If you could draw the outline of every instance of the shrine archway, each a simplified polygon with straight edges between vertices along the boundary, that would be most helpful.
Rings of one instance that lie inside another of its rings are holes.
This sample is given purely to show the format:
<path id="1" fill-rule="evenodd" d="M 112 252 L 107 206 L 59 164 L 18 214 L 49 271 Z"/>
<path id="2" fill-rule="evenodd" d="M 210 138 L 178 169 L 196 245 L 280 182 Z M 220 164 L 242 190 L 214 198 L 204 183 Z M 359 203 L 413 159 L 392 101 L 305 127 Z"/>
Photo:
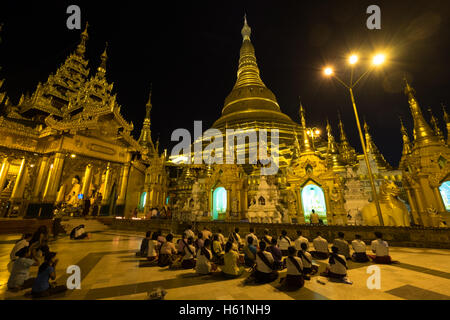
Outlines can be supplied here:
<path id="1" fill-rule="evenodd" d="M 227 190 L 223 187 L 217 187 L 213 192 L 213 197 L 212 206 L 213 204 L 212 216 L 213 220 L 216 220 L 223 219 L 227 209 Z"/>
<path id="2" fill-rule="evenodd" d="M 446 181 L 442 183 L 442 184 L 439 188 L 440 193 L 446 210 L 449 211 L 450 211 L 450 181 Z"/>
<path id="3" fill-rule="evenodd" d="M 302 190 L 301 195 L 303 209 L 305 221 L 306 223 L 310 223 L 310 216 L 313 210 L 316 212 L 325 225 L 327 222 L 327 218 L 326 203 L 324 193 L 321 187 L 314 184 L 309 184 L 304 186 Z"/>

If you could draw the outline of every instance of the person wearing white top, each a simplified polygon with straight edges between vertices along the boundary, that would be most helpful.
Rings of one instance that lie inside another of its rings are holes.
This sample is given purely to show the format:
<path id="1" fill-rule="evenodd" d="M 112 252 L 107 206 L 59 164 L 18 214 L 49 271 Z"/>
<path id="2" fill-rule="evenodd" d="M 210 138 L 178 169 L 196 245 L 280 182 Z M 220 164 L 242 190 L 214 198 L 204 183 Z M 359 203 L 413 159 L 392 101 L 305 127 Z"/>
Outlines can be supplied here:
<path id="1" fill-rule="evenodd" d="M 369 260 L 366 253 L 366 244 L 361 240 L 361 236 L 357 234 L 356 236 L 355 234 L 355 240 L 352 241 L 352 247 L 354 251 L 352 258 L 355 262 L 368 262 Z"/>
<path id="2" fill-rule="evenodd" d="M 233 245 L 233 246 L 236 250 L 242 247 L 242 242 L 239 233 L 239 228 L 235 228 L 234 232 L 231 232 L 228 238 L 228 241 L 234 244 Z"/>
<path id="3" fill-rule="evenodd" d="M 382 234 L 379 232 L 375 232 L 375 235 L 377 239 L 372 241 L 371 246 L 372 251 L 376 254 L 374 255 L 368 255 L 368 257 L 372 259 L 374 263 L 384 264 L 388 264 L 392 263 L 391 257 L 389 255 L 389 250 L 388 243 L 382 239 Z"/>
<path id="4" fill-rule="evenodd" d="M 10 260 L 13 261 L 17 260 L 18 258 L 16 255 L 17 252 L 23 248 L 29 246 L 29 241 L 31 240 L 32 236 L 31 232 L 23 235 L 22 239 L 17 242 L 16 243 L 10 253 Z"/>
<path id="5" fill-rule="evenodd" d="M 256 255 L 256 269 L 252 275 L 254 278 L 256 283 L 268 283 L 273 281 L 278 278 L 278 272 L 274 268 L 273 263 L 274 265 L 274 258 L 270 252 L 265 251 L 266 245 L 264 241 L 261 241 L 259 245 L 260 249 Z"/>
<path id="6" fill-rule="evenodd" d="M 195 258 L 196 254 L 195 247 L 193 244 L 193 238 L 188 238 L 188 240 L 187 244 L 184 248 L 184 254 L 182 258 L 181 263 L 182 268 L 186 269 L 190 269 L 194 268 L 196 263 Z"/>
<path id="7" fill-rule="evenodd" d="M 192 227 L 190 224 L 184 232 L 185 236 L 186 234 L 186 239 L 188 239 L 190 237 L 195 238 L 195 235 L 193 231 L 192 232 Z"/>
<path id="8" fill-rule="evenodd" d="M 289 291 L 293 290 L 297 290 L 304 286 L 304 280 L 303 276 L 304 270 L 302 259 L 296 256 L 296 250 L 294 246 L 290 246 L 288 249 L 288 256 L 285 260 L 287 269 L 287 276 L 282 281 L 283 286 Z"/>
<path id="9" fill-rule="evenodd" d="M 264 235 L 262 239 L 266 244 L 267 245 L 271 245 L 271 242 L 272 238 L 269 234 L 269 230 L 268 229 L 264 229 Z"/>
<path id="10" fill-rule="evenodd" d="M 298 251 L 298 257 L 302 259 L 303 269 L 304 275 L 311 275 L 316 274 L 319 268 L 318 265 L 313 263 L 312 257 L 310 253 L 308 252 L 307 251 L 307 247 L 306 243 L 303 242 L 301 245 L 301 250 Z M 310 279 L 304 278 L 308 281 Z"/>
<path id="11" fill-rule="evenodd" d="M 330 255 L 329 262 L 327 266 L 326 276 L 330 278 L 340 280 L 346 283 L 351 284 L 353 283 L 347 279 L 347 269 L 348 269 L 345 256 L 338 254 L 339 249 L 334 246 L 330 249 L 332 249 L 332 253 Z"/>
<path id="12" fill-rule="evenodd" d="M 154 232 L 151 239 L 148 243 L 148 249 L 147 260 L 150 261 L 155 261 L 158 257 L 159 247 L 160 245 L 157 239 L 158 236 L 156 232 Z"/>
<path id="13" fill-rule="evenodd" d="M 310 215 L 310 223 L 313 224 L 319 224 L 319 217 L 317 213 L 316 213 L 314 209 L 313 209 L 311 214 Z"/>
<path id="14" fill-rule="evenodd" d="M 212 257 L 212 252 L 208 249 L 211 245 L 211 241 L 207 238 L 204 243 L 204 246 L 198 250 L 197 255 L 197 259 L 195 267 L 196 273 L 201 274 L 207 274 L 211 273 L 212 267 L 211 261 Z"/>
<path id="15" fill-rule="evenodd" d="M 278 246 L 281 251 L 283 256 L 287 256 L 288 254 L 288 249 L 291 245 L 291 241 L 289 237 L 287 236 L 287 232 L 286 230 L 282 230 L 281 233 L 281 235 L 278 240 Z"/>
<path id="16" fill-rule="evenodd" d="M 250 233 L 246 235 L 245 239 L 246 243 L 248 242 L 247 238 L 252 237 L 253 239 L 253 244 L 256 245 L 260 242 L 259 241 L 257 237 L 254 233 L 254 228 L 250 228 Z"/>
<path id="17" fill-rule="evenodd" d="M 338 253 L 344 255 L 348 260 L 350 257 L 350 248 L 348 243 L 344 238 L 344 234 L 343 232 L 339 232 L 338 234 L 338 238 L 337 238 L 333 241 L 333 245 L 337 247 L 338 247 L 339 251 Z"/>
<path id="18" fill-rule="evenodd" d="M 298 251 L 301 250 L 301 243 L 306 243 L 306 244 L 308 248 L 309 242 L 310 241 L 306 238 L 302 236 L 302 232 L 301 230 L 297 230 L 297 235 L 298 237 L 294 242 L 295 249 Z"/>
<path id="19" fill-rule="evenodd" d="M 321 237 L 321 233 L 317 231 L 317 236 L 313 241 L 314 251 L 311 251 L 311 255 L 315 258 L 320 260 L 327 259 L 329 255 L 328 244 L 327 240 Z"/>
<path id="20" fill-rule="evenodd" d="M 218 234 L 217 232 L 219 242 L 220 242 L 222 246 L 224 246 L 226 242 L 226 240 L 223 234 L 222 235 L 222 230 L 220 229 L 218 229 Z"/>

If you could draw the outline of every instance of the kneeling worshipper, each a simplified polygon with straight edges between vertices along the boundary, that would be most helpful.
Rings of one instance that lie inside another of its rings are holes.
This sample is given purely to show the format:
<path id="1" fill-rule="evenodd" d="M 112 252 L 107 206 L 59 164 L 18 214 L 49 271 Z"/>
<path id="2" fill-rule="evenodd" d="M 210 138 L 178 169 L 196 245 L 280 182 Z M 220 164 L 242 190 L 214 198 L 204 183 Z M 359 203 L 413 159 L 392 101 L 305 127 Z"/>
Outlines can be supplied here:
<path id="1" fill-rule="evenodd" d="M 196 263 L 195 256 L 195 251 L 196 253 L 195 247 L 192 242 L 194 242 L 192 237 L 189 237 L 187 243 L 187 244 L 184 248 L 184 254 L 182 258 L 181 263 L 182 268 L 187 269 L 191 269 L 195 267 Z"/>
<path id="2" fill-rule="evenodd" d="M 160 251 L 161 246 L 158 240 L 157 241 L 158 235 L 155 231 L 151 236 L 151 240 L 149 240 L 148 245 L 147 260 L 151 262 L 153 261 L 157 261 Z"/>
<path id="3" fill-rule="evenodd" d="M 366 244 L 361 240 L 361 236 L 357 234 L 356 236 L 355 234 L 355 240 L 352 241 L 352 247 L 354 251 L 353 255 L 352 256 L 353 261 L 358 262 L 362 262 L 362 263 L 370 261 L 366 253 Z"/>
<path id="4" fill-rule="evenodd" d="M 280 249 L 283 256 L 287 256 L 288 254 L 288 249 L 291 245 L 291 241 L 289 237 L 287 235 L 287 231 L 283 229 L 277 243 L 279 248 Z"/>
<path id="5" fill-rule="evenodd" d="M 258 239 L 254 232 L 254 228 L 252 226 L 249 230 L 249 234 L 247 234 L 245 238 L 245 242 L 247 242 L 247 239 L 250 237 L 254 238 L 253 239 L 253 243 L 256 247 L 258 243 Z"/>
<path id="6" fill-rule="evenodd" d="M 85 231 L 85 227 L 83 224 L 76 227 L 71 231 L 70 236 L 71 239 L 78 240 L 86 238 L 86 237 L 89 238 L 89 234 Z"/>
<path id="7" fill-rule="evenodd" d="M 329 261 L 326 272 L 323 275 L 329 278 L 341 281 L 348 284 L 352 284 L 352 282 L 347 279 L 347 271 L 348 267 L 344 256 L 338 253 L 339 249 L 333 245 L 331 255 L 330 253 Z"/>
<path id="8" fill-rule="evenodd" d="M 307 247 L 308 247 L 307 243 L 302 242 L 304 243 L 301 243 L 301 250 L 298 251 L 298 257 L 302 260 L 304 279 L 309 280 L 308 278 L 318 272 L 319 266 L 313 263 L 311 254 L 307 251 Z"/>
<path id="9" fill-rule="evenodd" d="M 227 242 L 225 246 L 224 265 L 221 269 L 222 269 L 222 275 L 226 277 L 227 278 L 236 278 L 240 276 L 241 276 L 244 271 L 244 266 L 239 266 L 240 256 L 236 249 L 234 248 L 233 243 L 229 242 Z"/>
<path id="10" fill-rule="evenodd" d="M 304 274 L 302 260 L 296 256 L 296 251 L 295 247 L 291 246 L 288 249 L 288 257 L 285 259 L 287 268 L 287 273 L 286 277 L 281 280 L 283 286 L 286 290 L 291 291 L 298 290 L 304 286 L 304 283 L 303 272 Z"/>
<path id="11" fill-rule="evenodd" d="M 32 237 L 32 234 L 30 233 L 25 233 L 20 240 L 16 242 L 13 248 L 10 253 L 10 260 L 13 261 L 17 260 L 18 258 L 18 256 L 16 256 L 16 253 L 23 248 L 29 246 L 29 243 Z"/>
<path id="12" fill-rule="evenodd" d="M 224 255 L 224 253 L 222 245 L 218 234 L 214 234 L 213 238 L 212 247 L 213 259 L 214 263 L 218 264 L 219 265 L 223 265 L 224 263 L 223 259 Z"/>
<path id="13" fill-rule="evenodd" d="M 214 271 L 215 271 L 216 267 L 211 261 L 212 257 L 212 253 L 210 249 L 211 243 L 211 241 L 208 237 L 204 242 L 204 244 L 197 253 L 197 260 L 195 266 L 196 273 L 204 275 L 209 274 Z"/>
<path id="14" fill-rule="evenodd" d="M 255 270 L 252 275 L 256 283 L 261 284 L 268 283 L 272 282 L 278 278 L 278 272 L 274 266 L 274 258 L 270 252 L 265 251 L 266 245 L 264 241 L 259 242 L 259 250 L 256 255 L 256 266 Z"/>
<path id="15" fill-rule="evenodd" d="M 267 246 L 270 246 L 271 244 L 272 238 L 273 237 L 269 235 L 269 231 L 266 227 L 263 232 L 264 234 L 263 238 L 261 240 L 265 242 Z"/>
<path id="16" fill-rule="evenodd" d="M 204 243 L 203 234 L 204 233 L 200 232 L 197 235 L 197 239 L 194 241 L 194 245 L 197 252 L 202 246 L 203 248 Z"/>
<path id="17" fill-rule="evenodd" d="M 36 278 L 31 278 L 29 274 L 29 268 L 34 265 L 38 265 L 38 260 L 33 259 L 30 251 L 28 246 L 20 249 L 15 255 L 15 260 L 13 264 L 10 276 L 8 280 L 7 285 L 8 290 L 18 290 L 27 289 L 31 288 Z"/>
<path id="18" fill-rule="evenodd" d="M 50 283 L 50 280 L 55 280 L 56 278 L 55 269 L 59 259 L 56 259 L 56 252 L 47 252 L 45 256 L 44 261 L 40 266 L 38 270 L 38 274 L 32 286 L 31 294 L 33 298 L 47 297 L 53 295 L 61 293 L 66 291 L 67 289 L 66 285 L 58 285 L 54 282 Z"/>
<path id="19" fill-rule="evenodd" d="M 371 246 L 372 251 L 376 254 L 374 255 L 368 255 L 369 258 L 373 260 L 374 263 L 381 264 L 389 264 L 394 263 L 389 255 L 389 250 L 388 243 L 382 239 L 382 233 L 378 232 L 374 232 L 377 239 L 372 241 Z"/>
<path id="20" fill-rule="evenodd" d="M 177 252 L 175 245 L 172 241 L 173 240 L 173 236 L 172 234 L 168 234 L 165 239 L 166 241 L 160 245 L 160 254 L 158 260 L 158 266 L 163 267 L 170 266 L 175 260 L 175 256 Z"/>
<path id="21" fill-rule="evenodd" d="M 145 238 L 142 240 L 141 244 L 140 249 L 136 254 L 136 256 L 145 257 L 149 256 L 148 255 L 148 244 L 151 238 L 151 232 L 147 230 Z"/>
<path id="22" fill-rule="evenodd" d="M 313 241 L 313 245 L 315 250 L 310 252 L 312 256 L 316 259 L 321 260 L 327 259 L 329 255 L 328 244 L 327 240 L 322 237 L 320 232 L 317 232 L 317 236 Z"/>
<path id="23" fill-rule="evenodd" d="M 344 234 L 343 232 L 339 232 L 338 234 L 338 238 L 337 238 L 333 241 L 333 245 L 337 247 L 339 250 L 338 254 L 345 255 L 343 256 L 347 259 L 349 259 L 351 258 L 350 253 L 350 248 L 348 243 L 344 238 Z"/>
<path id="24" fill-rule="evenodd" d="M 268 248 L 266 245 L 266 251 L 267 251 L 271 253 L 274 260 L 274 267 L 278 270 L 282 270 L 283 268 L 283 264 L 282 259 L 283 261 L 283 256 L 282 252 L 278 246 L 277 242 L 278 243 L 276 238 L 275 237 L 271 239 L 271 244 Z"/>
<path id="25" fill-rule="evenodd" d="M 228 238 L 229 243 L 230 242 L 234 245 L 237 250 L 239 250 L 243 247 L 241 239 L 239 233 L 239 228 L 235 228 L 234 232 L 231 232 Z"/>
<path id="26" fill-rule="evenodd" d="M 256 254 L 257 250 L 256 246 L 253 245 L 254 238 L 250 237 L 247 237 L 247 243 L 244 247 L 243 250 L 244 254 L 244 258 L 245 266 L 250 268 L 254 266 L 255 262 Z"/>

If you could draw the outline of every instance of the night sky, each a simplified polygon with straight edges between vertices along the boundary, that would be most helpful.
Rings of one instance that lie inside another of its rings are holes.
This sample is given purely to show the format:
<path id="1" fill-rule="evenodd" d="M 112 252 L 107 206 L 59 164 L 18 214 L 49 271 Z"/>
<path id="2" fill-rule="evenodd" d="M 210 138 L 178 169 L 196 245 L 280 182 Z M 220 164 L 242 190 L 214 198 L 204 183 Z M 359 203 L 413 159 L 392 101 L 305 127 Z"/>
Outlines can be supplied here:
<path id="1" fill-rule="evenodd" d="M 349 52 L 356 51 L 368 60 L 376 51 L 385 51 L 388 55 L 388 63 L 363 81 L 355 92 L 360 115 L 367 119 L 375 142 L 391 164 L 398 165 L 402 147 L 398 116 L 402 116 L 412 135 L 412 120 L 403 90 L 402 76 L 406 74 L 415 90 L 425 116 L 429 120 L 428 107 L 442 120 L 441 102 L 450 105 L 449 74 L 450 59 L 449 27 L 450 2 L 446 1 L 331 1 L 319 0 L 314 1 L 130 1 L 126 2 L 100 1 L 83 2 L 77 1 L 32 2 L 2 1 L 0 5 L 0 22 L 4 23 L 0 48 L 0 78 L 6 78 L 5 87 L 13 102 L 17 102 L 22 92 L 33 92 L 38 82 L 46 80 L 78 45 L 80 31 L 66 29 L 67 5 L 77 4 L 81 7 L 83 28 L 86 20 L 90 23 L 87 55 L 91 71 L 96 70 L 105 44 L 109 41 L 107 79 L 113 83 L 124 117 L 135 124 L 134 136 L 138 137 L 144 115 L 150 83 L 153 83 L 152 133 L 155 140 L 160 137 L 162 148 L 171 148 L 170 135 L 175 128 L 186 128 L 193 132 L 193 120 L 203 120 L 204 130 L 220 117 L 224 99 L 231 90 L 236 79 L 244 11 L 252 30 L 252 38 L 263 81 L 276 95 L 282 111 L 298 122 L 298 95 L 307 111 L 307 125 L 325 127 L 325 118 L 329 118 L 337 138 L 337 109 L 341 110 L 350 142 L 357 150 L 361 150 L 348 92 L 337 83 L 323 77 L 322 67 L 331 63 L 343 78 L 348 77 L 346 59 Z M 382 21 L 381 30 L 368 30 L 366 8 L 374 3 L 381 7 Z M 370 62 L 361 60 L 359 72 L 363 72 Z"/>

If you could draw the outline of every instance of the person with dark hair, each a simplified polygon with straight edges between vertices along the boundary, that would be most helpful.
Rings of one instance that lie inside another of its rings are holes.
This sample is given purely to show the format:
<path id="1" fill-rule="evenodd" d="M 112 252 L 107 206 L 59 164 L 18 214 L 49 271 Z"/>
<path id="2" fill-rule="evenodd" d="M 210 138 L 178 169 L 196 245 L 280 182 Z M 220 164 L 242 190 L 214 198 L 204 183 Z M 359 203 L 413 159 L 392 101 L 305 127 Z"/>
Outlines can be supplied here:
<path id="1" fill-rule="evenodd" d="M 34 265 L 38 265 L 38 261 L 33 259 L 32 259 L 30 250 L 28 246 L 22 248 L 16 252 L 16 258 L 13 264 L 12 269 L 10 276 L 8 280 L 7 286 L 9 290 L 18 290 L 31 288 L 34 282 L 35 278 L 30 278 L 29 272 L 29 268 Z"/>
<path id="2" fill-rule="evenodd" d="M 287 256 L 288 254 L 288 249 L 291 245 L 291 240 L 287 235 L 287 231 L 283 229 L 277 243 L 279 248 L 280 249 L 283 256 Z"/>
<path id="3" fill-rule="evenodd" d="M 206 239 L 208 239 L 212 240 L 212 234 L 210 230 L 205 226 L 204 227 L 204 228 L 202 232 L 202 238 L 205 242 Z"/>
<path id="4" fill-rule="evenodd" d="M 312 209 L 310 216 L 310 224 L 317 225 L 320 223 L 319 215 L 316 213 L 314 209 Z"/>
<path id="5" fill-rule="evenodd" d="M 209 274 L 216 269 L 214 264 L 211 262 L 212 256 L 213 258 L 212 253 L 210 249 L 211 245 L 211 241 L 208 237 L 204 242 L 204 246 L 200 248 L 201 249 L 197 251 L 197 260 L 195 266 L 196 273 L 206 275 L 204 274 Z"/>
<path id="6" fill-rule="evenodd" d="M 298 251 L 303 250 L 301 249 L 301 245 L 302 243 L 306 243 L 307 248 L 309 244 L 309 240 L 305 237 L 302 236 L 302 232 L 301 230 L 297 230 L 297 238 L 294 242 L 295 249 Z"/>
<path id="7" fill-rule="evenodd" d="M 286 277 L 281 280 L 282 285 L 286 290 L 290 291 L 294 291 L 299 289 L 304 286 L 304 282 L 303 273 L 304 273 L 302 261 L 299 257 L 296 256 L 296 251 L 295 247 L 291 246 L 288 249 L 288 257 L 285 259 L 287 268 L 287 273 Z"/>
<path id="8" fill-rule="evenodd" d="M 278 273 L 274 264 L 274 259 L 271 253 L 265 250 L 266 248 L 266 244 L 264 241 L 260 241 L 259 246 L 259 250 L 256 255 L 256 267 L 251 277 L 253 277 L 256 283 L 262 284 L 266 283 L 270 283 L 278 278 Z"/>
<path id="9" fill-rule="evenodd" d="M 78 240 L 83 239 L 87 237 L 89 238 L 89 234 L 84 230 L 85 226 L 86 225 L 82 224 L 78 226 L 74 228 L 73 228 L 70 234 L 70 238 L 76 240 Z"/>
<path id="10" fill-rule="evenodd" d="M 38 260 L 38 261 L 42 261 L 45 256 L 49 251 L 48 243 L 48 239 L 49 233 L 47 228 L 44 224 L 42 227 L 41 225 L 33 235 L 29 243 L 31 254 L 32 252 L 32 257 Z"/>
<path id="11" fill-rule="evenodd" d="M 184 254 L 182 258 L 181 263 L 182 268 L 187 269 L 191 269 L 195 267 L 196 263 L 195 257 L 196 255 L 196 249 L 194 245 L 193 244 L 194 241 L 192 237 L 188 237 L 187 244 L 184 248 Z"/>
<path id="12" fill-rule="evenodd" d="M 339 248 L 332 246 L 328 264 L 326 272 L 323 275 L 329 278 L 341 281 L 348 284 L 352 284 L 352 282 L 348 280 L 347 275 L 347 271 L 348 267 L 346 262 L 346 258 L 342 255 L 338 254 Z"/>
<path id="13" fill-rule="evenodd" d="M 177 251 L 175 245 L 172 241 L 173 239 L 173 235 L 169 233 L 166 237 L 165 242 L 161 244 L 160 250 L 160 254 L 158 260 L 158 266 L 163 267 L 169 266 L 173 263 L 175 259 L 174 257 L 177 253 Z"/>
<path id="14" fill-rule="evenodd" d="M 372 259 L 374 263 L 381 264 L 390 264 L 394 261 L 392 261 L 390 256 L 389 255 L 389 249 L 388 244 L 387 242 L 383 240 L 383 235 L 379 232 L 375 232 L 376 240 L 373 240 L 371 244 L 371 248 L 373 252 L 376 255 L 368 255 L 369 258 Z"/>
<path id="15" fill-rule="evenodd" d="M 160 229 L 157 230 L 157 236 L 158 234 L 157 238 L 158 242 L 162 245 L 165 241 L 166 243 L 166 236 L 165 238 L 162 234 L 162 230 Z M 172 237 L 173 239 L 173 234 Z"/>
<path id="16" fill-rule="evenodd" d="M 179 255 L 181 255 L 183 254 L 185 245 L 187 245 L 187 238 L 185 233 L 184 232 L 181 236 L 181 240 L 180 238 L 177 242 L 177 250 Z"/>
<path id="17" fill-rule="evenodd" d="M 301 258 L 303 267 L 303 271 L 304 279 L 309 280 L 310 275 L 313 275 L 318 272 L 319 266 L 313 263 L 311 254 L 307 251 L 307 244 L 303 242 L 302 244 L 301 242 L 301 250 L 298 251 L 298 257 Z"/>
<path id="18" fill-rule="evenodd" d="M 328 244 L 327 240 L 321 237 L 321 232 L 317 232 L 317 236 L 313 241 L 314 251 L 311 251 L 311 255 L 316 259 L 322 260 L 327 259 L 329 255 Z"/>
<path id="19" fill-rule="evenodd" d="M 255 263 L 256 254 L 257 250 L 256 246 L 253 245 L 254 238 L 252 237 L 247 237 L 247 243 L 244 247 L 243 249 L 244 255 L 244 263 L 246 267 L 253 267 Z"/>
<path id="20" fill-rule="evenodd" d="M 236 246 L 236 249 L 240 249 L 242 246 L 242 242 L 239 233 L 239 228 L 236 227 L 234 230 L 234 232 L 231 232 L 228 238 L 228 241 L 232 243 L 232 244 Z"/>
<path id="21" fill-rule="evenodd" d="M 366 253 L 366 244 L 361 240 L 361 236 L 358 234 L 355 235 L 355 240 L 352 241 L 352 247 L 354 251 L 353 255 L 352 256 L 353 261 L 358 262 L 362 262 L 362 263 L 370 261 Z"/>
<path id="22" fill-rule="evenodd" d="M 219 239 L 219 235 L 218 234 L 214 234 L 212 244 L 213 261 L 217 264 L 219 265 L 223 265 L 224 261 L 223 260 L 224 255 L 224 251 L 221 243 Z"/>
<path id="23" fill-rule="evenodd" d="M 338 253 L 344 255 L 346 259 L 350 259 L 351 258 L 350 253 L 350 248 L 348 243 L 344 238 L 344 233 L 342 232 L 338 232 L 338 238 L 337 238 L 333 241 L 333 245 L 339 249 Z"/>
<path id="24" fill-rule="evenodd" d="M 158 260 L 159 252 L 160 254 L 160 244 L 157 240 L 158 236 L 157 232 L 155 232 L 151 235 L 151 239 L 148 241 L 147 260 L 150 262 Z"/>
<path id="25" fill-rule="evenodd" d="M 203 233 L 202 232 L 198 232 L 197 238 L 194 243 L 194 244 L 196 251 L 200 250 L 204 245 Z"/>
<path id="26" fill-rule="evenodd" d="M 145 238 L 142 240 L 139 252 L 136 253 L 136 256 L 145 257 L 149 256 L 148 255 L 148 245 L 151 238 L 151 231 L 147 231 L 146 234 Z"/>
<path id="27" fill-rule="evenodd" d="M 229 242 L 227 242 L 225 246 L 224 265 L 222 268 L 222 274 L 227 278 L 236 278 L 240 276 L 241 276 L 244 271 L 244 267 L 243 266 L 239 266 L 239 262 L 240 258 L 239 254 L 235 248 L 233 248 L 233 243 Z"/>
<path id="28" fill-rule="evenodd" d="M 271 242 L 270 246 L 267 246 L 266 244 L 266 250 L 272 254 L 274 261 L 274 266 L 276 270 L 280 270 L 283 269 L 283 264 L 282 262 L 283 256 L 282 252 L 278 246 L 278 242 L 276 238 L 274 236 L 271 240 Z"/>
<path id="29" fill-rule="evenodd" d="M 266 244 L 267 245 L 271 245 L 272 238 L 269 234 L 269 231 L 266 227 L 266 230 L 265 228 L 263 232 L 264 234 L 264 235 L 262 239 Z"/>
<path id="30" fill-rule="evenodd" d="M 194 232 L 192 230 L 192 225 L 188 225 L 188 226 L 184 232 L 185 236 L 186 234 L 186 239 L 188 239 L 190 237 L 194 238 L 195 236 Z"/>
<path id="31" fill-rule="evenodd" d="M 245 238 L 246 240 L 245 240 L 247 243 L 247 240 L 249 237 L 253 238 L 253 244 L 256 246 L 258 243 L 259 242 L 257 237 L 254 232 L 255 232 L 254 228 L 252 226 L 249 230 L 249 234 L 247 234 Z"/>
<path id="32" fill-rule="evenodd" d="M 13 261 L 17 260 L 18 258 L 18 256 L 16 256 L 16 253 L 23 248 L 29 246 L 29 242 L 30 242 L 32 238 L 32 234 L 30 233 L 25 233 L 19 241 L 17 241 L 10 253 L 10 260 Z"/>
<path id="33" fill-rule="evenodd" d="M 217 229 L 218 240 L 219 240 L 222 246 L 225 246 L 226 241 L 224 236 L 222 232 L 222 229 L 218 228 L 220 229 Z"/>
<path id="34" fill-rule="evenodd" d="M 50 283 L 50 279 L 55 280 L 56 279 L 55 268 L 58 262 L 58 259 L 56 259 L 56 252 L 47 252 L 44 261 L 39 268 L 37 276 L 33 284 L 31 293 L 33 298 L 46 297 L 60 293 L 65 292 L 68 288 L 64 285 L 60 285 L 58 286 L 54 283 Z"/>

